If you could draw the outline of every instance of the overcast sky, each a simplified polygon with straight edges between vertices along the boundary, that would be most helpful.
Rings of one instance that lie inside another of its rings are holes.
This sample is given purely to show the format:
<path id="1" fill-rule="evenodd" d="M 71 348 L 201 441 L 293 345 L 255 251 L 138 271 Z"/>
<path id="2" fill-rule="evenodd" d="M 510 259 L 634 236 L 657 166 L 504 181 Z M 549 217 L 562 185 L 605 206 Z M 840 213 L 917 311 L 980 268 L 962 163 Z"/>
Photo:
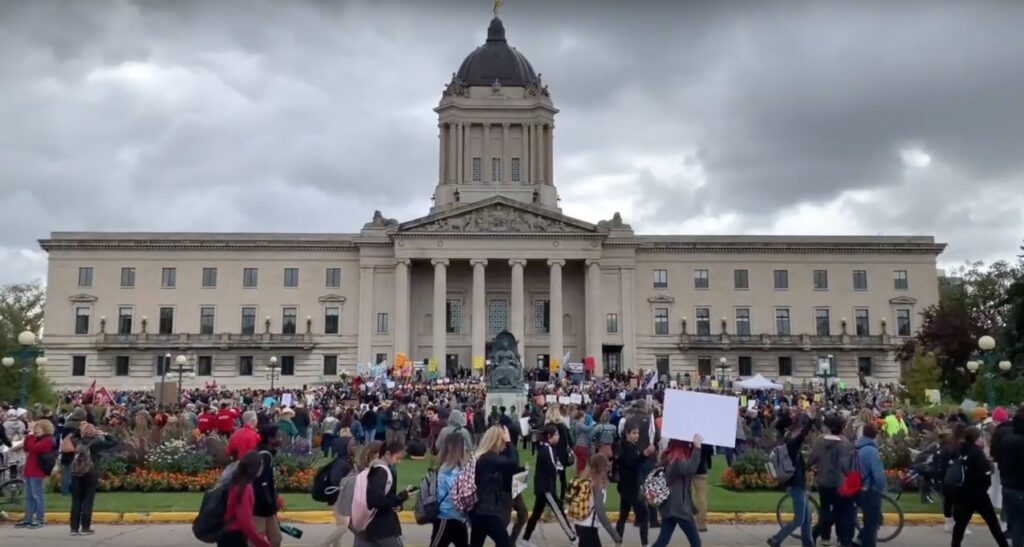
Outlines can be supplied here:
<path id="1" fill-rule="evenodd" d="M 940 263 L 1015 258 L 1024 231 L 1024 2 L 739 2 L 507 0 L 501 14 L 510 40 L 543 75 L 559 113 L 555 133 L 555 176 L 565 213 L 594 223 L 618 211 L 640 233 L 732 234 L 927 234 L 950 244 Z M 343 1 L 9 1 L 0 4 L 0 284 L 44 277 L 46 258 L 35 239 L 60 230 L 356 232 L 376 208 L 403 221 L 426 214 L 437 175 L 436 107 L 443 85 L 469 52 L 484 41 L 491 0 Z"/>

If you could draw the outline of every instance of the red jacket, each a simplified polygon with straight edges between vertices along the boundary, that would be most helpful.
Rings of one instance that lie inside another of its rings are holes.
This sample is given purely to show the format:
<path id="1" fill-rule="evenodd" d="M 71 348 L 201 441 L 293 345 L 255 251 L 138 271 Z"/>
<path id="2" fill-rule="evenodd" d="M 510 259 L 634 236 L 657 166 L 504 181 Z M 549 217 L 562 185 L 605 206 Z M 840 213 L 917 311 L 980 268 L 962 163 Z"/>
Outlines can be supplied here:
<path id="1" fill-rule="evenodd" d="M 252 428 L 248 426 L 243 426 L 232 434 L 227 445 L 227 455 L 233 460 L 240 460 L 242 456 L 251 451 L 255 450 L 260 440 L 259 434 Z"/>
<path id="2" fill-rule="evenodd" d="M 226 408 L 218 411 L 217 416 L 217 430 L 223 434 L 230 434 L 234 429 L 234 425 L 235 417 L 234 412 L 230 409 Z"/>
<path id="3" fill-rule="evenodd" d="M 253 485 L 248 483 L 241 486 L 231 486 L 228 495 L 228 501 L 225 513 L 226 526 L 224 531 L 241 531 L 249 542 L 258 547 L 271 547 L 270 543 L 255 528 L 253 520 L 254 498 Z"/>
<path id="4" fill-rule="evenodd" d="M 39 456 L 45 453 L 54 451 L 54 445 L 52 437 L 48 435 L 37 438 L 34 434 L 29 434 L 24 440 L 24 450 L 26 453 L 26 460 L 24 474 L 25 478 L 44 478 L 47 476 L 42 470 L 39 463 Z"/>
<path id="5" fill-rule="evenodd" d="M 197 427 L 200 432 L 204 434 L 211 432 L 215 429 L 217 421 L 217 415 L 212 412 L 204 412 L 197 418 Z"/>

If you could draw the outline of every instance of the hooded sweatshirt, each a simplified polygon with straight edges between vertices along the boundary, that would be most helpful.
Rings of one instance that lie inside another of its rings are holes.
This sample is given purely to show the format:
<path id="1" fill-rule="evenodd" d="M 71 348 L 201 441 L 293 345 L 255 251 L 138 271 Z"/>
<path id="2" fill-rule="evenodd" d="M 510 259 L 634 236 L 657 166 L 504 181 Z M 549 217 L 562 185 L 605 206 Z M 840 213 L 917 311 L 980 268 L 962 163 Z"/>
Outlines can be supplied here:
<path id="1" fill-rule="evenodd" d="M 879 492 L 885 492 L 886 481 L 880 456 L 877 446 L 874 440 L 863 436 L 856 441 L 855 446 L 857 450 L 860 465 L 863 487 L 872 490 Z"/>
<path id="2" fill-rule="evenodd" d="M 473 449 L 473 445 L 471 437 L 466 427 L 466 418 L 462 411 L 453 408 L 448 419 L 448 425 L 443 428 L 439 433 L 434 447 L 439 451 L 443 445 L 445 440 L 448 435 L 454 433 L 462 436 L 464 440 L 467 452 Z"/>
<path id="3" fill-rule="evenodd" d="M 809 465 L 817 468 L 816 483 L 817 487 L 836 488 L 842 483 L 843 475 L 842 467 L 853 447 L 849 441 L 844 437 L 829 434 L 820 438 L 814 443 L 809 460 Z"/>
<path id="4" fill-rule="evenodd" d="M 1012 422 L 1012 433 L 1004 436 L 999 446 L 999 453 L 995 455 L 999 464 L 1002 487 L 1024 492 L 1024 466 L 1018 462 L 1024 461 L 1024 416 L 1015 415 Z M 1017 462 L 1016 466 L 1012 462 Z"/>

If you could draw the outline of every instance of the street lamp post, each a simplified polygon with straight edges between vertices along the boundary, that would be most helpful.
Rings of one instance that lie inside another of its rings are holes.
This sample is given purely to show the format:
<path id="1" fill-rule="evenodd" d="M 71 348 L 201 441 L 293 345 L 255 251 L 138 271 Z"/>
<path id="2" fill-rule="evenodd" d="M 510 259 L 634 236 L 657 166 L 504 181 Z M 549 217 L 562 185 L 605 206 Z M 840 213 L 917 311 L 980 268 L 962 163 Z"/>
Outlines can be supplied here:
<path id="1" fill-rule="evenodd" d="M 23 406 L 27 403 L 29 374 L 32 361 L 36 364 L 37 370 L 46 367 L 47 360 L 42 350 L 37 347 L 37 336 L 32 332 L 27 330 L 20 333 L 17 338 L 20 348 L 12 351 L 0 361 L 6 367 L 12 367 L 17 363 L 19 367 L 19 406 Z"/>
<path id="2" fill-rule="evenodd" d="M 268 370 L 266 377 L 270 382 L 270 389 L 274 390 L 275 380 L 279 378 L 278 368 L 279 370 L 278 359 L 276 356 L 270 356 L 269 362 L 267 366 Z"/>
<path id="3" fill-rule="evenodd" d="M 815 375 L 822 379 L 824 386 L 825 402 L 828 403 L 830 399 L 830 392 L 829 379 L 837 376 L 834 365 L 835 359 L 833 355 L 827 355 L 827 361 L 819 360 L 819 364 Z"/>
<path id="4" fill-rule="evenodd" d="M 181 401 L 182 382 L 184 374 L 188 374 L 190 378 L 194 368 L 188 364 L 188 358 L 184 355 L 179 355 L 174 358 L 175 366 L 165 371 L 165 377 L 168 372 L 177 374 L 178 376 L 177 401 Z"/>
<path id="5" fill-rule="evenodd" d="M 996 369 L 1003 372 L 1008 372 L 1012 367 L 1012 363 L 1004 359 L 999 359 L 1000 356 L 995 352 L 996 342 L 992 336 L 985 335 L 979 338 L 978 342 L 979 354 L 977 354 L 975 359 L 969 360 L 965 365 L 968 371 L 973 374 L 983 367 L 987 385 L 986 389 L 987 393 L 987 402 L 990 412 L 995 406 L 995 402 L 994 379 L 997 373 Z"/>
<path id="6" fill-rule="evenodd" d="M 725 380 L 730 368 L 726 357 L 722 357 L 719 359 L 719 363 L 716 367 L 719 373 L 720 389 L 725 390 Z"/>
<path id="7" fill-rule="evenodd" d="M 163 357 L 163 360 L 159 367 L 158 373 L 160 381 L 160 386 L 157 403 L 158 403 L 158 408 L 162 408 L 164 401 L 164 387 L 167 374 L 170 367 L 172 357 L 170 353 L 166 353 Z"/>

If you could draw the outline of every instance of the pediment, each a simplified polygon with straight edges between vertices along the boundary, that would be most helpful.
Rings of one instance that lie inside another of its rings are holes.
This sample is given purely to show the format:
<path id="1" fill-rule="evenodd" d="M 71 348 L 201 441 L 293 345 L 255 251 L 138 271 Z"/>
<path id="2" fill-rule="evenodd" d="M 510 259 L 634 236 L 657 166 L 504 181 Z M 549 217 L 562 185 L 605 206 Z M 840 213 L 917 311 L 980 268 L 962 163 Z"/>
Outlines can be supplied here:
<path id="1" fill-rule="evenodd" d="M 346 301 L 346 297 L 341 295 L 331 293 L 322 296 L 317 300 L 321 303 L 343 303 Z"/>
<path id="2" fill-rule="evenodd" d="M 914 305 L 917 303 L 917 299 L 907 296 L 899 296 L 890 299 L 888 303 L 895 305 Z"/>
<path id="3" fill-rule="evenodd" d="M 519 203 L 507 198 L 499 196 L 482 201 L 424 217 L 401 224 L 398 229 L 398 233 L 520 233 L 585 234 L 599 234 L 604 232 L 593 225 L 543 208 Z"/>
<path id="4" fill-rule="evenodd" d="M 79 293 L 69 297 L 69 301 L 75 303 L 94 303 L 99 299 L 95 296 L 83 293 Z"/>
<path id="5" fill-rule="evenodd" d="M 675 301 L 674 297 L 666 295 L 656 295 L 648 298 L 648 302 L 654 304 L 673 304 Z"/>

